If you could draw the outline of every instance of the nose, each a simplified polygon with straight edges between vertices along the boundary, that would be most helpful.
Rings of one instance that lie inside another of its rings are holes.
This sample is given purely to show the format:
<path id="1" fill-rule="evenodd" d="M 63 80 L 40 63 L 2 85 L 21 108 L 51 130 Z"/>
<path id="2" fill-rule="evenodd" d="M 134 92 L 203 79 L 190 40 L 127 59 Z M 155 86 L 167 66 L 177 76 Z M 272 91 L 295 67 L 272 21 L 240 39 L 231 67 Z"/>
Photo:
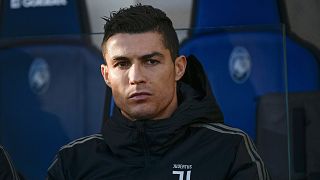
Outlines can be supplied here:
<path id="1" fill-rule="evenodd" d="M 143 83 L 147 82 L 146 81 L 143 71 L 143 67 L 142 67 L 138 64 L 134 64 L 130 67 L 128 75 L 129 79 L 130 86 L 131 85 L 137 85 Z"/>

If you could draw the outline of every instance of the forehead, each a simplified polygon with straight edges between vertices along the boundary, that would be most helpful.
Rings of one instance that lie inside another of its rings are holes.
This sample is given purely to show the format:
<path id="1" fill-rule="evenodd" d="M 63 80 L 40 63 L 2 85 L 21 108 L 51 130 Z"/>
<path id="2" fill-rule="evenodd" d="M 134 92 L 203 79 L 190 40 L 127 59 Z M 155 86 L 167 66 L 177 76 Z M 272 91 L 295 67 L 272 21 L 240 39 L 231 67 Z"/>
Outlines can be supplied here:
<path id="1" fill-rule="evenodd" d="M 125 33 L 119 33 L 112 36 L 108 39 L 103 48 L 103 51 L 104 55 L 110 58 L 121 55 L 122 56 L 138 56 L 146 54 L 148 54 L 151 52 L 160 52 L 169 51 L 164 45 L 162 36 L 160 33 L 156 32 L 146 32 L 144 33 L 137 33 L 133 34 Z"/>

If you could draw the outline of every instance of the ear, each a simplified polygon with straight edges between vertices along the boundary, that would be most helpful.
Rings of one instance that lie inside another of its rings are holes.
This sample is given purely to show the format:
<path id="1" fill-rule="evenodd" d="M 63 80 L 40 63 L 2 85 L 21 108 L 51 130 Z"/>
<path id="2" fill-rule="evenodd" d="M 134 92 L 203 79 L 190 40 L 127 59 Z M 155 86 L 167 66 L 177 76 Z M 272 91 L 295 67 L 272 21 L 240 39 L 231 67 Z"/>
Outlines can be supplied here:
<path id="1" fill-rule="evenodd" d="M 176 58 L 174 64 L 175 62 L 175 80 L 177 81 L 181 79 L 185 72 L 187 64 L 187 60 L 185 56 L 180 56 Z"/>
<path id="2" fill-rule="evenodd" d="M 111 84 L 108 78 L 109 76 L 108 77 L 109 73 L 109 70 L 107 65 L 103 64 L 101 64 L 101 73 L 104 79 L 104 80 L 109 87 L 111 88 L 110 84 L 111 86 Z"/>

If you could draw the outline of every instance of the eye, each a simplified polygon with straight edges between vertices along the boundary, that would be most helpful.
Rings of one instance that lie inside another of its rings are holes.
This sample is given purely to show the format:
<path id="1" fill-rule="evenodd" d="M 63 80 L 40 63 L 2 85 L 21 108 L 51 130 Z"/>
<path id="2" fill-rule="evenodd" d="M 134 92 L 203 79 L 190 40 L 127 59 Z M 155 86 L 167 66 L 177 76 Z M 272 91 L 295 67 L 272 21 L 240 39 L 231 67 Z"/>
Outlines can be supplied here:
<path id="1" fill-rule="evenodd" d="M 155 65 L 159 63 L 159 61 L 154 59 L 147 59 L 146 62 L 147 65 Z"/>
<path id="2" fill-rule="evenodd" d="M 126 69 L 130 67 L 131 65 L 132 64 L 128 61 L 121 61 L 117 62 L 115 65 L 114 63 L 114 67 L 116 67 L 122 69 Z"/>

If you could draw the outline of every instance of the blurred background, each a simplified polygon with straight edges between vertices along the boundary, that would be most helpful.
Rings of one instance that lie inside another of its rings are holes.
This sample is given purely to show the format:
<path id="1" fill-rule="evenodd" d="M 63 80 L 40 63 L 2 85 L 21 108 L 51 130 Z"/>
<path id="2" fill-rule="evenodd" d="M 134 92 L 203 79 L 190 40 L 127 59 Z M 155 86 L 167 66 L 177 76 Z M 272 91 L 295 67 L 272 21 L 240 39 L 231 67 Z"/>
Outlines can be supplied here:
<path id="1" fill-rule="evenodd" d="M 172 20 L 181 44 L 180 54 L 196 56 L 202 63 L 211 83 L 211 87 L 224 114 L 226 124 L 242 129 L 253 139 L 273 179 L 320 179 L 320 135 L 317 131 L 320 127 L 320 78 L 319 74 L 320 52 L 320 1 L 316 0 L 301 1 L 297 0 L 160 0 L 8 0 L 0 0 L 0 143 L 9 153 L 16 167 L 25 179 L 45 179 L 47 169 L 61 146 L 80 137 L 98 133 L 103 122 L 108 117 L 112 107 L 111 92 L 106 86 L 100 74 L 100 66 L 103 62 L 100 50 L 103 33 L 104 17 L 121 8 L 139 3 L 152 5 L 166 12 Z"/>

